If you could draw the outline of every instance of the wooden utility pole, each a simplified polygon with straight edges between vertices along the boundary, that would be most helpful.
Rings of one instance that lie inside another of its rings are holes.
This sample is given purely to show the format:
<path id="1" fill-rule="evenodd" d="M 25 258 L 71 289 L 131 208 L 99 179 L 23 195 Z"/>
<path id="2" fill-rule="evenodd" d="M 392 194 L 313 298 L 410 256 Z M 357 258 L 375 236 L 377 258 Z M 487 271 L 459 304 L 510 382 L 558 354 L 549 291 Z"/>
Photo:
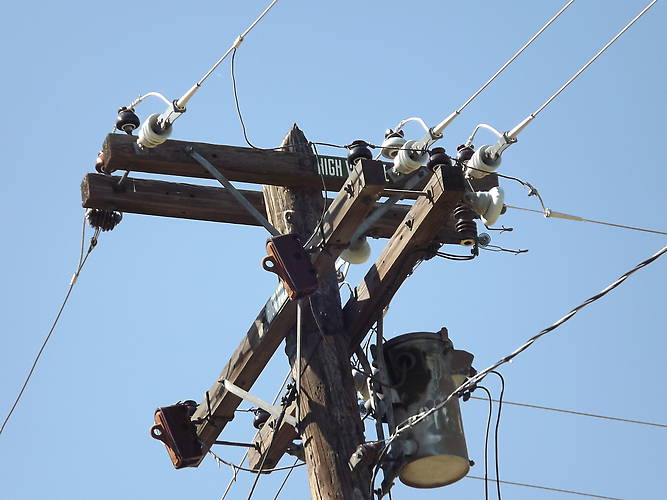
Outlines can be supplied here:
<path id="1" fill-rule="evenodd" d="M 402 185 L 385 177 L 385 166 L 380 162 L 361 159 L 342 176 L 319 166 L 302 132 L 295 125 L 285 137 L 281 151 L 271 151 L 171 140 L 154 149 L 137 149 L 135 137 L 117 134 L 107 136 L 96 168 L 103 174 L 87 174 L 82 184 L 83 207 L 180 218 L 257 225 L 227 189 L 129 177 L 131 171 L 209 179 L 212 175 L 187 153 L 193 149 L 229 180 L 261 184 L 264 191 L 243 190 L 243 195 L 259 212 L 264 213 L 280 233 L 298 233 L 310 252 L 312 263 L 319 276 L 319 291 L 301 300 L 302 342 L 298 432 L 285 420 L 279 427 L 272 417 L 254 439 L 257 449 L 249 449 L 249 465 L 253 470 L 274 468 L 295 438 L 302 438 L 309 474 L 312 499 L 367 499 L 370 491 L 369 471 L 361 467 L 351 472 L 347 464 L 357 445 L 364 441 L 349 359 L 376 319 L 419 261 L 430 258 L 443 243 L 458 244 L 462 239 L 451 213 L 463 197 L 464 183 L 460 168 L 443 165 L 433 172 L 423 167 L 418 173 L 421 183 L 406 195 L 417 200 L 411 205 L 395 205 L 376 221 L 367 234 L 390 240 L 342 309 L 334 263 L 363 220 L 373 211 L 381 194 L 391 196 Z M 279 284 L 258 314 L 191 417 L 192 431 L 203 452 L 187 465 L 197 466 L 233 417 L 242 399 L 226 389 L 228 383 L 249 391 L 284 338 L 294 378 L 298 378 L 295 340 L 297 303 L 289 299 L 283 286 Z M 494 175 L 472 183 L 475 189 L 486 189 L 498 183 Z M 339 191 L 323 213 L 322 182 L 329 191 Z M 324 162 L 345 162 L 337 157 L 320 157 Z M 293 415 L 297 414 L 295 403 L 286 410 Z M 110 175 L 116 171 L 127 171 L 122 177 Z"/>
<path id="2" fill-rule="evenodd" d="M 302 355 L 301 394 L 298 399 L 301 421 L 299 426 L 307 464 L 312 498 L 350 500 L 368 498 L 370 476 L 367 471 L 351 471 L 348 462 L 357 445 L 364 441 L 363 428 L 359 414 L 347 347 L 347 337 L 344 331 L 341 304 L 334 265 L 319 274 L 319 291 L 303 300 L 302 314 L 301 351 Z M 320 190 L 309 188 L 288 188 L 276 186 L 264 186 L 265 207 L 270 221 L 281 233 L 298 233 L 304 243 L 318 227 L 324 201 Z M 283 148 L 293 152 L 310 153 L 310 148 L 303 132 L 294 125 L 281 144 Z M 293 331 L 287 338 L 288 351 L 295 353 L 295 336 Z M 296 361 L 291 355 L 293 378 L 297 380 Z"/>

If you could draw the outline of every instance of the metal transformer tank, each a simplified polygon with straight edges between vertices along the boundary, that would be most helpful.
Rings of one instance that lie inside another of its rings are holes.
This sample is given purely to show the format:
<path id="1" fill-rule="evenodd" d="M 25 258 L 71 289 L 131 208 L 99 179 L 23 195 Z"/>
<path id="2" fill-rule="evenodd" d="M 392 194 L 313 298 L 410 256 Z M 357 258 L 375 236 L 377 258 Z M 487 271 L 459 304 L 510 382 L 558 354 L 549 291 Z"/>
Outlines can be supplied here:
<path id="1" fill-rule="evenodd" d="M 455 350 L 447 335 L 447 330 L 443 328 L 439 333 L 418 332 L 401 335 L 386 342 L 383 349 L 388 373 L 393 388 L 393 423 L 397 425 L 409 418 L 431 408 L 451 394 L 470 375 L 473 355 L 465 351 Z M 434 488 L 450 484 L 466 476 L 470 468 L 458 398 L 453 398 L 449 403 L 428 418 L 400 434 L 396 444 L 402 463 L 399 473 L 400 480 L 406 485 L 419 488 Z M 390 427 L 392 433 L 396 430 Z"/>

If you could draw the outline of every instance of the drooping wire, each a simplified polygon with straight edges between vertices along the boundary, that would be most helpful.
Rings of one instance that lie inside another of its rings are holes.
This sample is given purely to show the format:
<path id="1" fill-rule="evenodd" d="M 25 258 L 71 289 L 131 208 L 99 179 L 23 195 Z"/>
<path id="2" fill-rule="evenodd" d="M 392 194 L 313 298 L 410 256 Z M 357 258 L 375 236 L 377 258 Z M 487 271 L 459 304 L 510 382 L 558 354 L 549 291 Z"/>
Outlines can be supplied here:
<path id="1" fill-rule="evenodd" d="M 181 97 L 168 105 L 167 110 L 161 114 L 162 122 L 171 124 L 185 112 L 185 105 L 199 89 L 204 82 L 231 53 L 236 50 L 250 32 L 264 17 L 277 2 L 279 0 L 272 0 L 271 2 L 243 33 L 239 35 L 228 49 L 200 79 Z"/>
<path id="2" fill-rule="evenodd" d="M 88 248 L 84 255 L 85 230 L 86 226 L 86 215 L 84 214 L 82 227 L 81 246 L 81 251 L 78 265 L 71 279 L 64 299 L 52 324 L 31 366 L 19 392 L 0 428 L 0 435 L 1 435 L 19 402 L 36 368 L 38 362 L 57 325 L 73 289 L 84 266 L 89 256 L 97 244 L 100 231 L 99 227 L 95 229 Z"/>
<path id="3" fill-rule="evenodd" d="M 266 149 L 257 147 L 249 140 L 244 120 L 241 111 L 238 96 L 236 80 L 235 71 L 235 58 L 237 49 L 235 47 L 232 52 L 231 63 L 231 74 L 233 94 L 236 107 L 237 114 L 241 125 L 244 138 L 245 141 L 251 148 L 261 150 L 268 150 Z"/>
<path id="4" fill-rule="evenodd" d="M 667 424 L 628 419 L 602 415 L 556 408 L 517 402 L 505 400 L 502 404 L 535 409 L 546 411 L 549 411 L 578 416 L 582 416 L 607 420 L 655 427 L 662 428 L 667 428 Z M 472 396 L 471 399 L 486 400 L 485 398 Z M 498 400 L 493 400 L 494 402 L 498 402 Z"/>
<path id="5" fill-rule="evenodd" d="M 545 205 L 544 201 L 541 195 L 535 186 L 528 182 L 519 178 L 495 172 L 497 173 L 494 174 L 498 177 L 503 178 L 514 181 L 529 189 L 528 197 L 536 196 L 539 201 L 541 206 L 544 211 L 548 210 Z M 475 171 L 484 172 L 483 170 L 470 166 L 468 161 L 463 161 L 455 159 L 457 166 L 461 167 L 461 168 Z M 469 179 L 467 179 L 469 185 L 472 191 L 475 191 Z"/>
<path id="6" fill-rule="evenodd" d="M 272 402 L 272 405 L 275 405 L 282 392 L 286 385 L 290 377 L 291 370 L 287 372 L 287 373 L 283 380 L 281 385 L 276 394 Z M 235 468 L 234 473 L 232 477 L 228 483 L 221 499 L 221 500 L 225 500 L 228 494 L 232 487 L 236 482 L 237 473 Z M 234 464 L 234 467 L 240 469 L 242 465 L 245 461 L 250 453 L 248 449 L 244 454 L 238 466 Z"/>
<path id="7" fill-rule="evenodd" d="M 503 376 L 498 372 L 493 369 L 490 373 L 498 376 L 501 384 L 501 387 L 498 405 L 497 416 L 494 433 L 495 466 L 497 492 L 498 500 L 501 500 L 501 495 L 499 467 L 499 429 L 501 417 L 503 400 L 505 388 L 505 381 Z"/>
<path id="8" fill-rule="evenodd" d="M 487 394 L 488 404 L 488 415 L 485 433 L 484 458 L 484 462 L 485 500 L 489 500 L 488 481 L 488 445 L 492 414 L 493 405 L 492 402 L 493 401 L 492 396 L 489 390 L 485 386 L 478 385 L 477 388 L 483 390 Z M 486 399 L 484 398 L 478 398 L 481 399 Z"/>
<path id="9" fill-rule="evenodd" d="M 565 489 L 555 488 L 532 484 L 508 481 L 504 480 L 499 480 L 500 483 L 508 485 L 526 487 L 555 492 L 581 496 L 600 499 L 607 500 L 623 500 L 616 497 L 611 497 Z M 467 475 L 466 478 L 474 479 L 479 480 L 484 480 L 484 477 L 475 476 L 471 475 Z"/>
<path id="10" fill-rule="evenodd" d="M 646 259 L 624 274 L 600 292 L 581 303 L 560 319 L 529 339 L 511 353 L 485 369 L 480 371 L 475 375 L 469 378 L 441 402 L 429 409 L 411 417 L 397 425 L 394 434 L 387 439 L 384 446 L 379 455 L 373 470 L 371 484 L 371 492 L 378 472 L 381 459 L 383 458 L 392 442 L 404 431 L 415 426 L 445 406 L 449 401 L 468 390 L 483 379 L 492 371 L 507 363 L 530 347 L 538 340 L 570 319 L 578 312 L 603 297 L 622 283 L 634 273 L 655 261 L 667 252 L 667 245 L 653 255 Z"/>
<path id="11" fill-rule="evenodd" d="M 235 51 L 238 46 L 244 39 L 264 17 L 277 2 L 279 0 L 272 0 L 262 13 L 255 19 L 242 34 L 238 36 L 236 40 L 232 45 L 201 78 L 196 84 L 197 87 L 201 86 L 204 82 L 229 55 L 231 51 Z"/>
<path id="12" fill-rule="evenodd" d="M 242 471 L 257 474 L 259 470 L 252 469 L 237 465 L 233 463 L 223 459 L 209 449 L 208 453 L 213 457 L 216 462 L 221 463 L 231 468 L 235 471 Z M 296 463 L 292 466 L 278 467 L 270 469 L 262 469 L 260 473 L 270 473 L 284 471 L 290 471 L 298 467 L 305 465 L 305 462 L 300 463 Z"/>
<path id="13" fill-rule="evenodd" d="M 433 256 L 444 258 L 450 260 L 460 261 L 464 261 L 473 260 L 476 256 L 474 253 L 470 255 L 461 255 L 445 253 L 445 252 L 436 251 Z"/>

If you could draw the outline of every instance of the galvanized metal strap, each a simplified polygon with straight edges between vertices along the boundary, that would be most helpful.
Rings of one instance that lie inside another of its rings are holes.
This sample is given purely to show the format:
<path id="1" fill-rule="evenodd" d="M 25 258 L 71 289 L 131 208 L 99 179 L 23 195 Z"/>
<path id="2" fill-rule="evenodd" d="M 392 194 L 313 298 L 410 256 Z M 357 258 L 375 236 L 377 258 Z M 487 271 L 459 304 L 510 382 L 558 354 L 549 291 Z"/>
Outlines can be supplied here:
<path id="1" fill-rule="evenodd" d="M 192 146 L 187 146 L 185 149 L 188 154 L 203 167 L 228 190 L 251 216 L 269 231 L 272 236 L 280 236 L 281 233 L 267 220 L 265 216 L 258 211 L 231 183 L 226 177 L 207 160 L 193 149 Z"/>

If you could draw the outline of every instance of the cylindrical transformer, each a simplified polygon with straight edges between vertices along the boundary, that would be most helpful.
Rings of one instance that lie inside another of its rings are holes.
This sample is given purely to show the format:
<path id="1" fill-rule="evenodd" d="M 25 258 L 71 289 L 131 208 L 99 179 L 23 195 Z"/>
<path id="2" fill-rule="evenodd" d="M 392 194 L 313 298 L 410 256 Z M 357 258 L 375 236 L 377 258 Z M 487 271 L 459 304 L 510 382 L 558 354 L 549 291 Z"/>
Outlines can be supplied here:
<path id="1" fill-rule="evenodd" d="M 447 336 L 447 331 L 443 328 L 439 333 L 418 332 L 401 335 L 384 343 L 384 355 L 391 384 L 395 387 L 393 399 L 393 421 L 397 424 L 434 406 L 450 395 L 471 372 L 472 354 L 454 348 Z M 395 443 L 404 463 L 399 472 L 399 478 L 406 485 L 419 488 L 434 488 L 450 484 L 466 476 L 469 470 L 469 462 L 458 398 L 453 398 L 449 403 L 426 419 L 400 434 Z"/>

